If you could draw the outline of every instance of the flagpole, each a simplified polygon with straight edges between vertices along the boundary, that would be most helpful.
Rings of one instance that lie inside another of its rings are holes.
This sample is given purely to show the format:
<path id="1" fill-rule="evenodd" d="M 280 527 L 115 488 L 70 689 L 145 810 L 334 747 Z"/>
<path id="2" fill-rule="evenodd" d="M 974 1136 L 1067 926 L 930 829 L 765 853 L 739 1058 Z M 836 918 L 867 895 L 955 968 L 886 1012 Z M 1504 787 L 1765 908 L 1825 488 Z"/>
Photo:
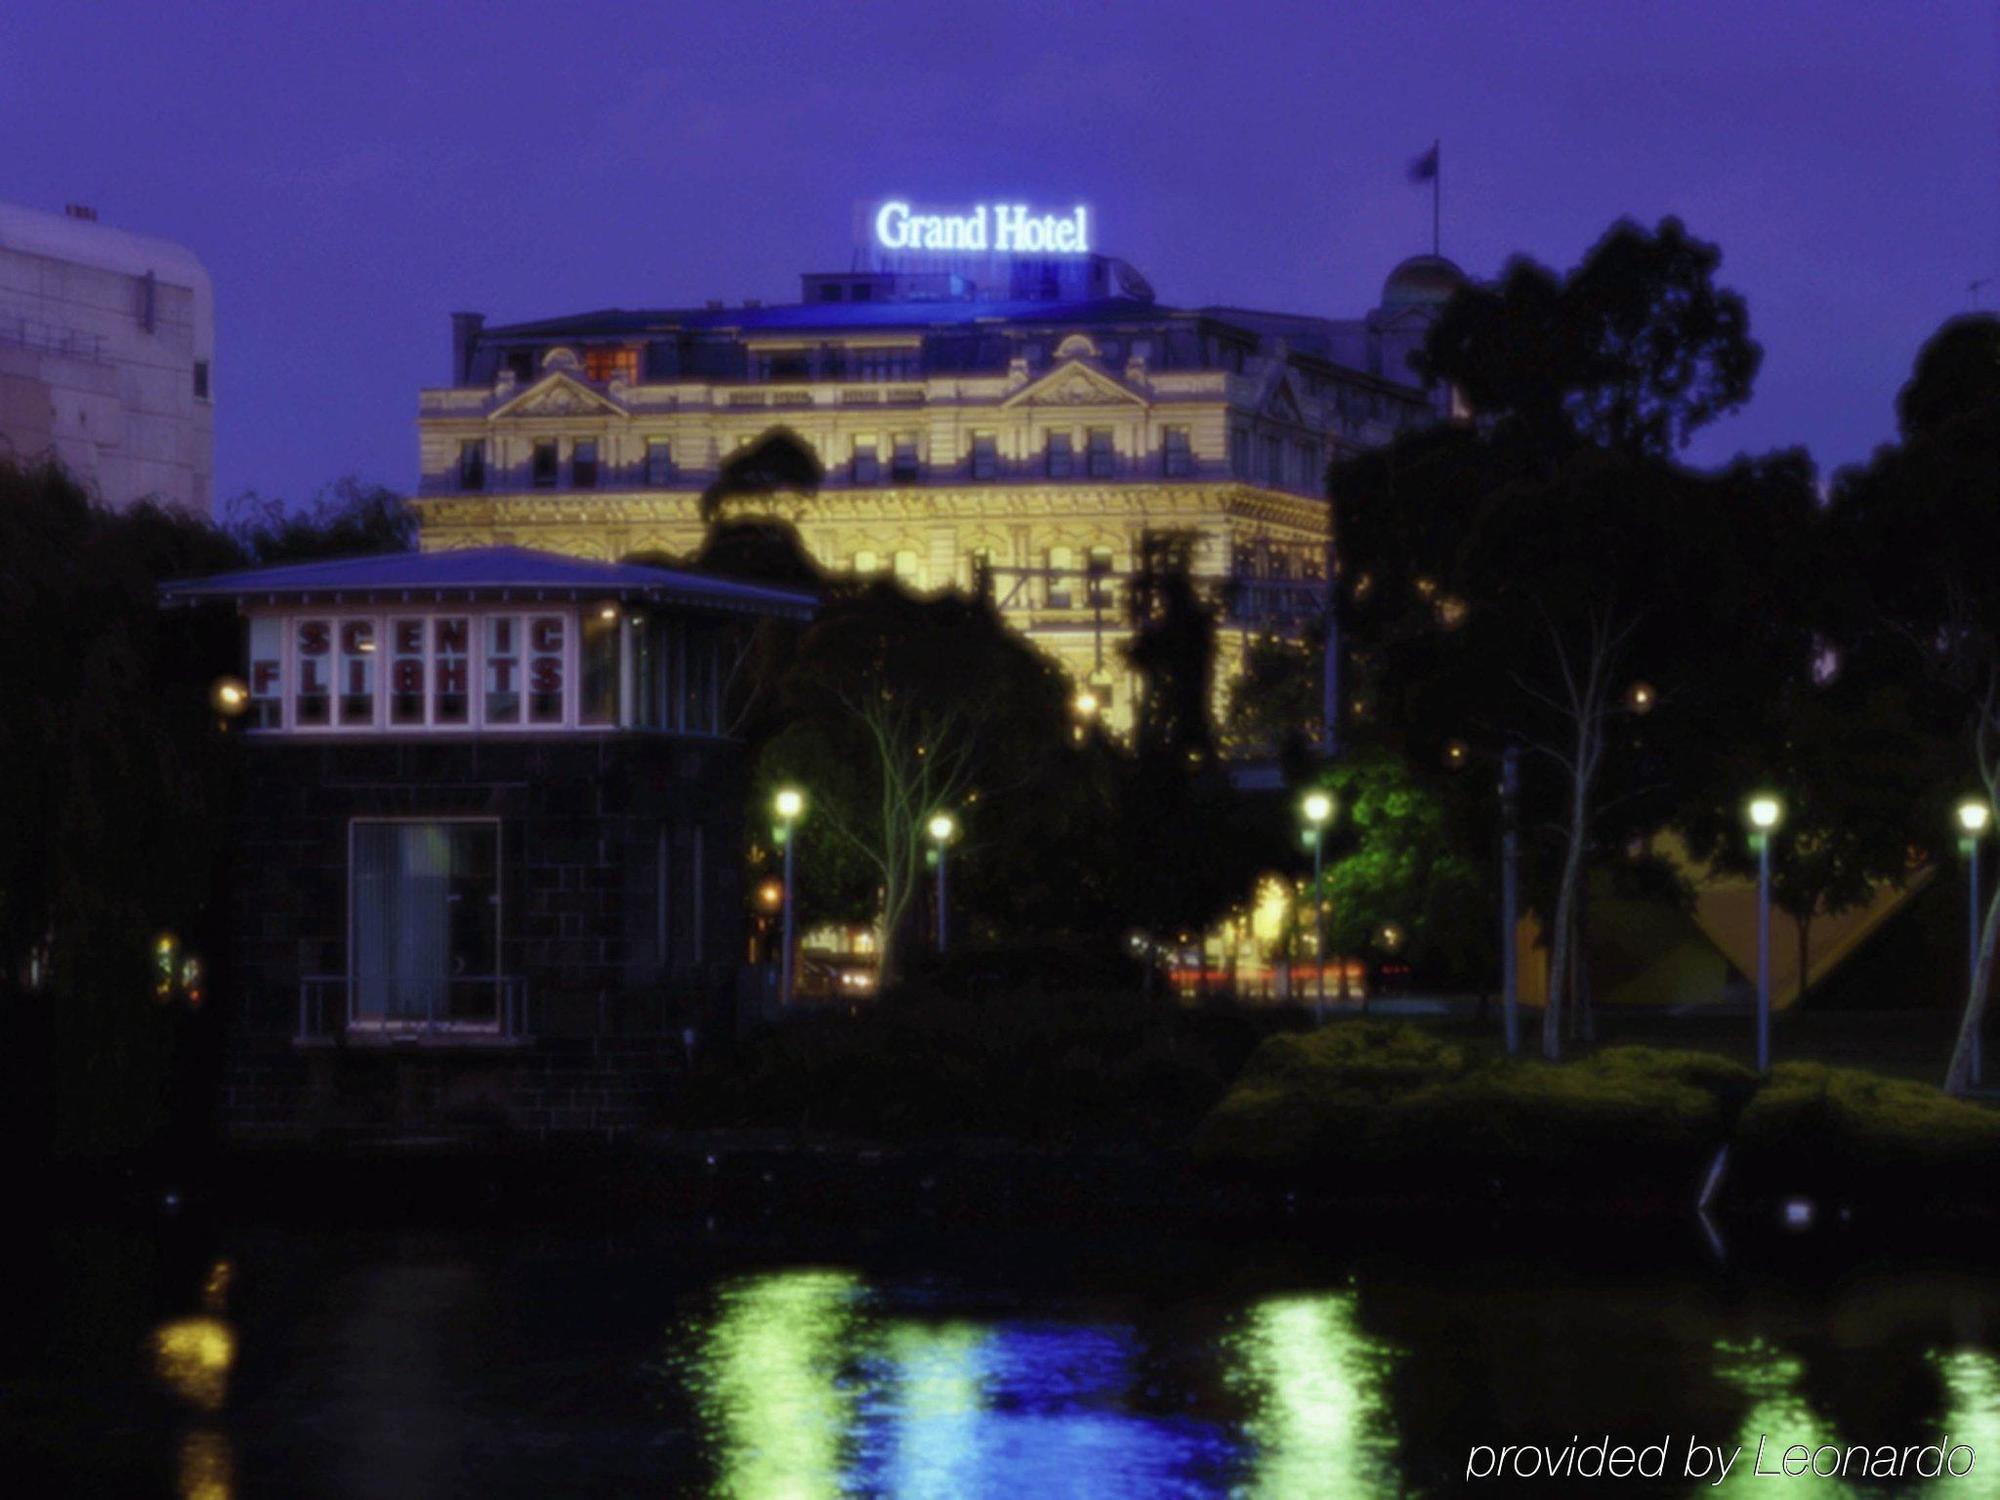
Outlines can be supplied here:
<path id="1" fill-rule="evenodd" d="M 1441 183 L 1442 172 L 1441 163 L 1441 139 L 1436 139 L 1433 148 L 1433 161 L 1434 167 L 1432 178 L 1434 191 L 1433 218 L 1433 257 L 1440 257 Z"/>

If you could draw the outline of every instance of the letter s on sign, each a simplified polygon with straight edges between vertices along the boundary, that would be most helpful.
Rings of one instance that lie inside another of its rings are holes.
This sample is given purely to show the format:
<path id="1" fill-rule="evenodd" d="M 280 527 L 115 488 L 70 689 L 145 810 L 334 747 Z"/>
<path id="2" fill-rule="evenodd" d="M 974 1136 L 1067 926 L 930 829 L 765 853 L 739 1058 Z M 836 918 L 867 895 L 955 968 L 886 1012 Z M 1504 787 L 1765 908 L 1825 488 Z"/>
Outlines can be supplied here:
<path id="1" fill-rule="evenodd" d="M 906 248 L 908 240 L 908 205 L 897 201 L 891 201 L 882 205 L 877 214 L 875 224 L 876 239 L 883 247 L 894 249 Z"/>

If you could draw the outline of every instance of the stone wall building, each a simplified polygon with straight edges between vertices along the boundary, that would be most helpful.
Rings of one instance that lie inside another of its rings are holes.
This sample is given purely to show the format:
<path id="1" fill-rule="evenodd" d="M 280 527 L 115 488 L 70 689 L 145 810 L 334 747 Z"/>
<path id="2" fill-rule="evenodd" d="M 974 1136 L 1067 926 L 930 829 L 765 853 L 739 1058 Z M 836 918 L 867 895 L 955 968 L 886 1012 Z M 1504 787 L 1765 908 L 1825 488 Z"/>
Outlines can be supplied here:
<path id="1" fill-rule="evenodd" d="M 214 314 L 210 279 L 198 260 L 179 245 L 101 225 L 92 211 L 74 206 L 63 216 L 0 203 L 0 458 L 31 462 L 54 457 L 105 503 L 117 509 L 148 499 L 205 520 L 213 506 Z"/>
<path id="2" fill-rule="evenodd" d="M 1117 646 L 1127 636 L 1124 589 L 1154 534 L 1194 533 L 1196 573 L 1235 601 L 1237 630 L 1223 634 L 1224 672 L 1251 629 L 1295 630 L 1321 612 L 1329 526 L 1324 477 L 1331 460 L 1440 415 L 1440 398 L 1420 387 L 1408 359 L 1462 277 L 1448 261 L 1421 255 L 1394 269 L 1378 308 L 1349 321 L 1221 307 L 1167 307 L 1131 267 L 1099 254 L 1057 258 L 885 256 L 863 270 L 805 275 L 798 303 L 588 313 L 496 327 L 470 312 L 454 315 L 449 380 L 420 395 L 421 476 L 416 504 L 426 549 L 514 543 L 612 560 L 638 552 L 693 553 L 702 538 L 699 498 L 730 455 L 781 429 L 814 452 L 827 476 L 818 493 L 771 500 L 828 570 L 893 574 L 920 592 L 988 583 L 1004 614 L 1123 724 L 1132 687 Z"/>
<path id="3" fill-rule="evenodd" d="M 169 605 L 234 604 L 245 620 L 245 676 L 225 697 L 245 735 L 215 986 L 226 999 L 223 1123 L 236 1140 L 353 1130 L 419 1131 L 480 1121 L 520 1131 L 625 1130 L 644 1123 L 695 1046 L 729 1020 L 745 962 L 741 881 L 747 765 L 723 715 L 725 675 L 747 628 L 762 618 L 805 618 L 810 597 L 684 573 L 496 548 L 437 555 L 402 554 L 267 568 L 168 586 Z"/>

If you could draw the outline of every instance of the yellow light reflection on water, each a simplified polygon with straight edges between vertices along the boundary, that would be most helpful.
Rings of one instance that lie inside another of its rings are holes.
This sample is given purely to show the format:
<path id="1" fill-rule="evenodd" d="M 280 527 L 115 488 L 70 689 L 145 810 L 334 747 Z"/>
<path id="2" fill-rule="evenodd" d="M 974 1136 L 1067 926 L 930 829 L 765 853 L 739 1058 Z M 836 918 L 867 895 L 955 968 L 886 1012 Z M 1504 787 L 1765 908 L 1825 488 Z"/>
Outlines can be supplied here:
<path id="1" fill-rule="evenodd" d="M 183 1439 L 179 1452 L 177 1493 L 181 1500 L 229 1500 L 233 1493 L 233 1459 L 228 1439 L 214 1430 L 200 1429 L 188 1433 Z"/>
<path id="2" fill-rule="evenodd" d="M 854 1274 L 832 1270 L 793 1270 L 745 1278 L 723 1288 L 690 1378 L 718 1468 L 713 1494 L 752 1500 L 815 1500 L 843 1493 L 844 1439 L 853 1422 L 855 1397 L 841 1382 L 841 1368 L 862 1285 Z"/>
<path id="3" fill-rule="evenodd" d="M 1224 1343 L 1229 1383 L 1251 1403 L 1244 1427 L 1253 1447 L 1251 1478 L 1238 1494 L 1298 1500 L 1353 1500 L 1395 1493 L 1399 1487 L 1394 1435 L 1385 1386 L 1394 1351 L 1360 1331 L 1353 1291 L 1275 1297 L 1256 1304 Z"/>

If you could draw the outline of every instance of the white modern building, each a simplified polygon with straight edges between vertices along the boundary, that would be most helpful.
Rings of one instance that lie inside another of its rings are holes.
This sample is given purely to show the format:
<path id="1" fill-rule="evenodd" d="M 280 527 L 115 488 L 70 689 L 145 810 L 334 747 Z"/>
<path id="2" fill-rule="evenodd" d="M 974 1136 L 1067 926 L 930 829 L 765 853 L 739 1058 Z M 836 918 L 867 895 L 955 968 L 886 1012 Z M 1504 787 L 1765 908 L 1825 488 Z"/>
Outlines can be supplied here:
<path id="1" fill-rule="evenodd" d="M 193 254 L 177 244 L 100 225 L 94 211 L 73 205 L 62 216 L 0 202 L 0 458 L 28 462 L 54 457 L 109 506 L 122 509 L 147 499 L 207 519 L 213 504 L 213 295 L 208 274 Z"/>

